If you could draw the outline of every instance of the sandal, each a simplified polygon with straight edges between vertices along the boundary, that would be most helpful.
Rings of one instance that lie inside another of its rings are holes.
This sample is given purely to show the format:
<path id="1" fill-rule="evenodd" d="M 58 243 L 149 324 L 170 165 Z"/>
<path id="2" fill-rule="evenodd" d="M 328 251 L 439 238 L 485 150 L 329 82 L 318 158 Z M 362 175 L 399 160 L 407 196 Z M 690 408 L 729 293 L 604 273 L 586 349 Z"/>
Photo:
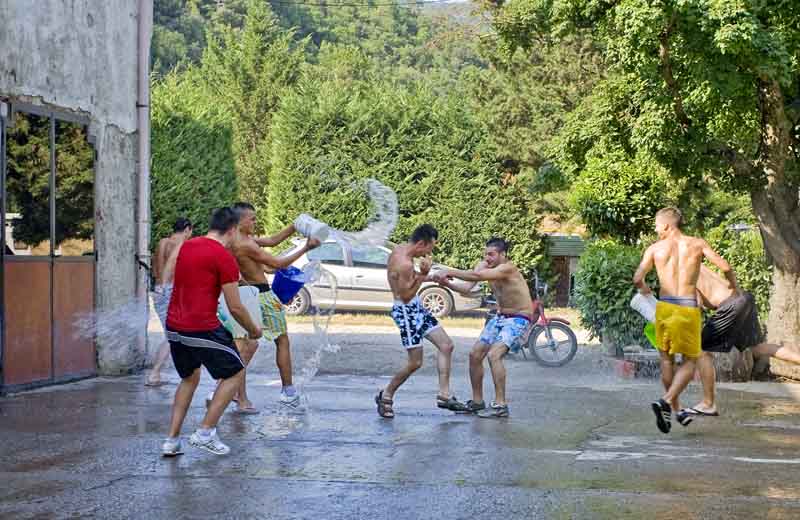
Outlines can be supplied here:
<path id="1" fill-rule="evenodd" d="M 464 412 L 468 411 L 468 410 L 464 403 L 460 403 L 455 396 L 448 397 L 444 397 L 437 394 L 436 402 L 437 400 L 437 407 L 457 412 Z"/>
<path id="2" fill-rule="evenodd" d="M 383 389 L 375 396 L 375 401 L 377 405 L 377 411 L 380 416 L 384 418 L 394 418 L 394 412 L 392 407 L 393 403 L 393 399 L 387 399 L 383 397 Z"/>

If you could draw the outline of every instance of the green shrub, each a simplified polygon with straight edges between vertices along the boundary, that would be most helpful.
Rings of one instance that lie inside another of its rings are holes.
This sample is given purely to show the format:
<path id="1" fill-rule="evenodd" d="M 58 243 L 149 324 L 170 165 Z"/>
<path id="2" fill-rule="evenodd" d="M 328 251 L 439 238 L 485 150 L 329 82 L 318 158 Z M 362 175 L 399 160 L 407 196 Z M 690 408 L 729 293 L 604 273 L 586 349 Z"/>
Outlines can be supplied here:
<path id="1" fill-rule="evenodd" d="M 151 245 L 171 233 L 175 218 L 188 217 L 195 225 L 195 233 L 206 233 L 210 212 L 215 208 L 232 204 L 238 195 L 232 147 L 232 127 L 229 118 L 204 88 L 195 71 L 191 69 L 184 74 L 171 73 L 154 85 L 152 93 L 152 140 L 151 207 Z"/>
<path id="2" fill-rule="evenodd" d="M 599 240 L 589 244 L 581 257 L 575 279 L 574 302 L 580 313 L 581 324 L 595 337 L 602 337 L 603 341 L 622 347 L 630 344 L 649 345 L 643 334 L 643 329 L 646 322 L 637 312 L 630 308 L 629 303 L 637 291 L 632 282 L 632 277 L 641 259 L 642 251 L 639 247 L 619 244 L 610 240 Z M 652 272 L 646 280 L 655 293 L 658 288 L 656 275 Z"/>

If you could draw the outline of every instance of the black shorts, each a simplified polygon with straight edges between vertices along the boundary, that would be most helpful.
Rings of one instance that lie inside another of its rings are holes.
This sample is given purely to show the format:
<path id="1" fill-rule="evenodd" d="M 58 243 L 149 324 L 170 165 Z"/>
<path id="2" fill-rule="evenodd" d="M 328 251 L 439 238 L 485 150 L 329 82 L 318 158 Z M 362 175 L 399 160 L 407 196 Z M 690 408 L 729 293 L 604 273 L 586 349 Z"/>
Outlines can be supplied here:
<path id="1" fill-rule="evenodd" d="M 716 311 L 705 323 L 702 333 L 702 350 L 709 352 L 730 352 L 733 347 L 743 351 L 762 342 L 763 336 L 758 317 L 758 309 L 753 295 L 747 291 L 731 297 L 723 302 Z"/>
<path id="2" fill-rule="evenodd" d="M 244 364 L 235 345 L 232 335 L 224 327 L 220 326 L 216 330 L 199 332 L 180 332 L 167 329 L 166 334 L 170 345 L 171 355 L 178 374 L 183 379 L 191 376 L 197 368 L 204 365 L 214 379 L 226 379 L 235 375 L 244 368 Z"/>

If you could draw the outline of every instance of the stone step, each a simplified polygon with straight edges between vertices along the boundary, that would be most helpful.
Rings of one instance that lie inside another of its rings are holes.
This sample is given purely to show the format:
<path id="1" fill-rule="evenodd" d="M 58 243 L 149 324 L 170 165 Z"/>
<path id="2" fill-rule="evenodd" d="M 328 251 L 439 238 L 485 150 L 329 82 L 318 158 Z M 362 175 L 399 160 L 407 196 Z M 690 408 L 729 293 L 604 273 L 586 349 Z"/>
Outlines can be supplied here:
<path id="1" fill-rule="evenodd" d="M 770 358 L 770 364 L 769 369 L 771 374 L 796 381 L 800 381 L 800 365 L 790 363 L 774 358 Z"/>

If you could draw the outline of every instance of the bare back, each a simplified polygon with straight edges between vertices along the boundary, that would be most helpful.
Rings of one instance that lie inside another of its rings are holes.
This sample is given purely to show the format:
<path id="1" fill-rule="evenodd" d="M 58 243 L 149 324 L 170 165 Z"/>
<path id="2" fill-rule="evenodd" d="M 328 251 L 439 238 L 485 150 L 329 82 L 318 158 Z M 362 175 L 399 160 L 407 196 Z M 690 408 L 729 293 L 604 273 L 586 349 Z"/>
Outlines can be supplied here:
<path id="1" fill-rule="evenodd" d="M 533 303 L 528 285 L 526 281 L 516 266 L 510 262 L 505 262 L 502 266 L 502 270 L 505 276 L 501 278 L 490 280 L 489 282 L 492 292 L 497 300 L 498 310 L 500 314 L 519 314 L 531 317 Z"/>
<path id="2" fill-rule="evenodd" d="M 167 263 L 177 247 L 181 243 L 173 234 L 172 236 L 161 239 L 158 244 L 156 251 L 156 259 L 154 267 L 155 273 L 156 285 L 162 285 L 172 283 L 172 276 L 168 281 L 164 276 Z"/>
<path id="3" fill-rule="evenodd" d="M 700 274 L 697 281 L 697 290 L 703 302 L 704 307 L 711 309 L 716 309 L 726 300 L 735 294 L 735 289 L 730 282 L 704 265 L 700 267 Z"/>
<path id="4" fill-rule="evenodd" d="M 397 300 L 407 303 L 415 297 L 422 282 L 414 267 L 413 259 L 410 253 L 410 245 L 398 245 L 392 252 L 389 257 L 387 265 L 387 278 L 394 297 Z"/>
<path id="5" fill-rule="evenodd" d="M 653 259 L 659 278 L 661 296 L 684 297 L 695 298 L 696 285 L 704 255 L 705 241 L 697 238 L 684 235 L 662 239 L 652 246 Z"/>

